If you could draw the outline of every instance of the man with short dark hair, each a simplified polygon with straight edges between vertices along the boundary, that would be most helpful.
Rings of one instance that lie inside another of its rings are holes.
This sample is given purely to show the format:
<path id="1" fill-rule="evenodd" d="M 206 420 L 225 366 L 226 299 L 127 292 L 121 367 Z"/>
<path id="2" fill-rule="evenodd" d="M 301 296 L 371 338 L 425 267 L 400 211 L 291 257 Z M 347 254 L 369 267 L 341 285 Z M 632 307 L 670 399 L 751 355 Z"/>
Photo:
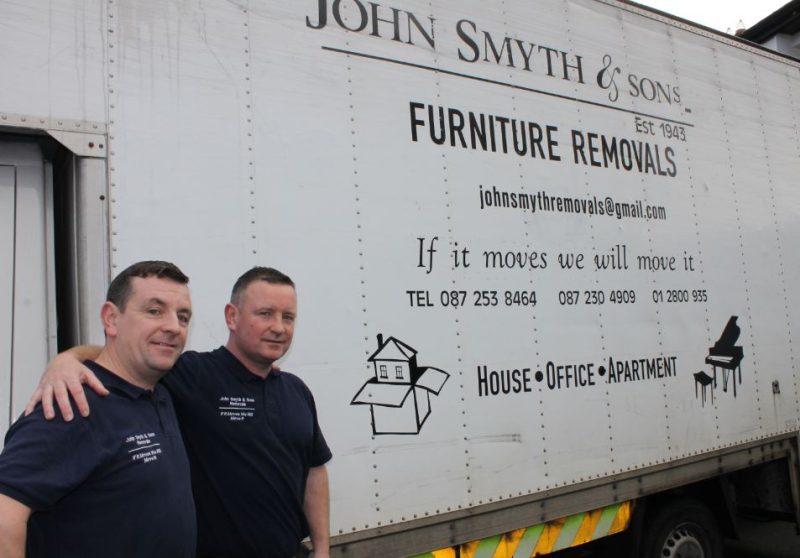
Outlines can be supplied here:
<path id="1" fill-rule="evenodd" d="M 158 382 L 173 366 L 185 345 L 191 313 L 188 279 L 176 266 L 167 262 L 147 261 L 131 265 L 113 280 L 100 313 L 107 341 L 95 360 L 84 363 L 108 388 L 109 396 L 102 398 L 86 390 L 94 412 L 90 418 L 46 425 L 41 407 L 16 422 L 9 430 L 0 460 L 0 558 L 59 556 L 69 558 L 124 556 L 135 558 L 193 558 L 195 553 L 196 521 L 189 477 L 189 465 L 170 396 Z"/>
<path id="2" fill-rule="evenodd" d="M 272 268 L 256 267 L 243 274 L 235 283 L 224 314 L 229 333 L 226 345 L 210 352 L 186 351 L 163 382 L 173 396 L 190 460 L 198 520 L 198 558 L 291 558 L 298 550 L 302 539 L 309 534 L 317 558 L 329 557 L 329 502 L 326 463 L 332 456 L 319 426 L 313 395 L 299 378 L 272 365 L 290 349 L 298 307 L 294 284 L 289 277 Z M 71 411 L 63 406 L 67 386 L 76 385 L 81 371 L 70 369 L 44 378 L 41 385 L 47 393 L 62 392 L 59 403 L 64 414 Z M 69 389 L 82 413 L 89 411 L 80 399 L 83 392 Z M 94 387 L 97 381 L 87 374 L 84 380 Z M 52 406 L 47 397 L 42 403 Z"/>
<path id="3" fill-rule="evenodd" d="M 318 423 L 313 395 L 299 378 L 287 372 L 274 369 L 272 365 L 288 351 L 293 337 L 297 306 L 295 287 L 290 278 L 274 269 L 258 267 L 248 271 L 236 281 L 224 313 L 229 335 L 226 345 L 210 352 L 201 353 L 189 351 L 183 355 L 165 384 L 173 395 L 190 457 L 194 492 L 198 509 L 198 556 L 288 558 L 294 555 L 302 538 L 310 533 L 316 556 L 327 557 L 329 541 L 328 494 L 326 463 L 331 455 Z"/>

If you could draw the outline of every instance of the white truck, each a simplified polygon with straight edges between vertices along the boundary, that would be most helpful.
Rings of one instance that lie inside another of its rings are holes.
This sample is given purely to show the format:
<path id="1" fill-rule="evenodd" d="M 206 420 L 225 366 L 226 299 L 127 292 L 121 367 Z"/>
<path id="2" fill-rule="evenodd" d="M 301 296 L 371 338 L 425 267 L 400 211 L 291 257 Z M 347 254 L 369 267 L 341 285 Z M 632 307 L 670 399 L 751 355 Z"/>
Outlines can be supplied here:
<path id="1" fill-rule="evenodd" d="M 720 556 L 720 536 L 735 534 L 734 508 L 751 506 L 798 520 L 798 431 L 800 427 L 800 369 L 793 336 L 800 334 L 800 191 L 800 65 L 798 61 L 637 5 L 613 0 L 229 0 L 3 0 L 0 14 L 0 432 L 19 414 L 50 354 L 78 342 L 103 340 L 97 313 L 110 277 L 136 259 L 173 260 L 190 275 L 195 311 L 190 346 L 210 350 L 226 341 L 222 309 L 235 277 L 254 264 L 280 268 L 298 283 L 300 312 L 295 343 L 281 367 L 300 373 L 315 394 L 322 424 L 331 448 L 333 554 L 340 557 L 519 557 L 545 554 L 621 532 L 634 556 Z"/>

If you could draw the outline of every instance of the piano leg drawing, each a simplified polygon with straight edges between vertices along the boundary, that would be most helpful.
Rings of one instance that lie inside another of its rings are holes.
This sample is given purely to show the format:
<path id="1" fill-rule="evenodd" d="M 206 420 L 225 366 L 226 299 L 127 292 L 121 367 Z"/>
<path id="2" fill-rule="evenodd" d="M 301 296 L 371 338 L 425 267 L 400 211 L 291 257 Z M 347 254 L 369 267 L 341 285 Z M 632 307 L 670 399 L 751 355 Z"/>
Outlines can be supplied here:
<path id="1" fill-rule="evenodd" d="M 730 373 L 731 377 L 731 382 L 733 386 L 733 393 L 735 398 L 737 395 L 737 383 L 742 384 L 741 366 L 738 366 L 734 369 L 729 370 L 727 369 L 723 369 L 723 391 L 727 393 L 728 382 Z M 714 367 L 714 381 L 716 387 L 716 367 Z M 737 379 L 737 371 L 738 373 L 738 382 Z"/>

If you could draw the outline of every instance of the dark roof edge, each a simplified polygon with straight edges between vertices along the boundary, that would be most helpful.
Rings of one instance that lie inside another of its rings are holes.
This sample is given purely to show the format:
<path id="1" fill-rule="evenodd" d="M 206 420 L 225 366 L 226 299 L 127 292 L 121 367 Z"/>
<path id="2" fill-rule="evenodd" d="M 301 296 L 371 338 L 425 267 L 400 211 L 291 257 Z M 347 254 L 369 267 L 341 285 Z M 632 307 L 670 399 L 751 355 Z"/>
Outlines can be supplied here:
<path id="1" fill-rule="evenodd" d="M 674 20 L 728 40 L 740 43 L 747 47 L 767 53 L 773 56 L 795 62 L 800 62 L 800 59 L 794 57 L 778 51 L 765 47 L 751 39 L 740 37 L 719 31 L 701 24 L 636 2 L 632 0 L 615 0 L 620 3 L 628 5 L 637 9 L 655 14 L 659 16 Z M 793 0 L 787 5 L 796 3 L 800 4 L 800 0 Z M 773 16 L 768 16 L 764 21 Z"/>
<path id="2" fill-rule="evenodd" d="M 760 43 L 782 32 L 793 34 L 800 30 L 800 0 L 792 0 L 782 7 L 747 29 L 742 33 L 741 37 L 755 42 Z"/>

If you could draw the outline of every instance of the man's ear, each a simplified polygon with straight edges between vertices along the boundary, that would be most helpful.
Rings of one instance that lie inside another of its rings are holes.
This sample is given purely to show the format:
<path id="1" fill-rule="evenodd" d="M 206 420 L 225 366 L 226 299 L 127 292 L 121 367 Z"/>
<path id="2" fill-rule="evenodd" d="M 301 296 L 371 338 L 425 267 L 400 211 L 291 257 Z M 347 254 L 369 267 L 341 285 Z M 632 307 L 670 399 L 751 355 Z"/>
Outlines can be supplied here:
<path id="1" fill-rule="evenodd" d="M 106 336 L 117 336 L 117 322 L 120 312 L 117 306 L 113 303 L 107 300 L 101 307 L 100 316 Z"/>
<path id="2" fill-rule="evenodd" d="M 238 318 L 239 309 L 235 305 L 231 303 L 227 303 L 224 310 L 225 320 L 229 331 L 235 331 Z"/>

